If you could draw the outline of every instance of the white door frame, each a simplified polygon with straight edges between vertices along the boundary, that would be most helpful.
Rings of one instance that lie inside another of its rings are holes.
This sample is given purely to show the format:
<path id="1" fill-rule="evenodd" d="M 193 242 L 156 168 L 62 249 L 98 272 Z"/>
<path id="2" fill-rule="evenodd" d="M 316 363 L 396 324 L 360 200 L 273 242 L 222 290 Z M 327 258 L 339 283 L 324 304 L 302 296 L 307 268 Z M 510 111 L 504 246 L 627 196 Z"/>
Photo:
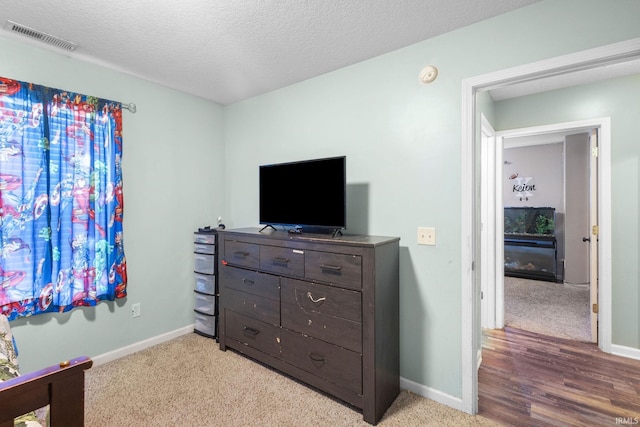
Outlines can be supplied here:
<path id="1" fill-rule="evenodd" d="M 481 234 L 482 254 L 495 254 L 495 256 L 482 256 L 481 261 L 481 310 L 482 318 L 481 323 L 483 328 L 493 329 L 501 327 L 496 323 L 496 317 L 499 301 L 496 291 L 502 287 L 496 282 L 500 275 L 496 269 L 495 258 L 498 258 L 496 251 L 497 238 L 500 234 L 496 227 L 496 201 L 497 196 L 495 189 L 498 181 L 495 171 L 499 156 L 496 145 L 496 132 L 483 114 L 481 114 L 481 180 L 482 184 L 481 195 Z"/>
<path id="2" fill-rule="evenodd" d="M 606 331 L 610 340 L 611 334 L 611 324 L 607 325 L 603 325 L 600 321 L 600 294 L 607 295 L 608 301 L 611 304 L 611 283 L 600 283 L 599 277 L 600 239 L 599 225 L 600 211 L 600 204 L 602 199 L 601 190 L 598 185 L 602 171 L 600 152 L 603 138 L 602 133 L 602 129 L 591 129 L 589 136 L 590 155 L 589 170 L 589 223 L 591 232 L 589 235 L 589 262 L 590 302 L 591 314 L 590 318 L 591 328 L 591 339 L 599 343 L 599 338 L 601 334 L 601 328 L 607 327 Z M 607 313 L 611 313 L 611 306 L 605 308 Z M 611 349 L 611 341 L 606 345 Z M 602 290 L 602 286 L 607 286 L 608 289 Z M 610 163 L 605 166 L 610 168 Z"/>
<path id="3" fill-rule="evenodd" d="M 574 71 L 599 67 L 608 64 L 640 58 L 640 38 L 587 50 L 462 80 L 461 184 L 461 309 L 462 313 L 461 354 L 462 410 L 468 413 L 475 414 L 478 408 L 478 371 L 477 356 L 480 349 L 480 317 L 479 280 L 476 276 L 475 263 L 478 257 L 476 245 L 479 238 L 478 221 L 479 202 L 475 199 L 478 184 L 476 174 L 479 159 L 476 159 L 476 94 L 480 91 L 488 90 L 525 81 L 540 79 L 548 76 L 568 74 Z M 611 271 L 600 271 L 600 279 L 611 278 Z M 612 218 L 599 218 L 602 224 L 610 224 Z M 602 179 L 600 185 L 610 188 L 611 184 Z M 602 252 L 611 254 L 610 247 Z M 601 235 L 611 234 L 602 229 Z M 611 305 L 601 300 L 602 305 Z"/>

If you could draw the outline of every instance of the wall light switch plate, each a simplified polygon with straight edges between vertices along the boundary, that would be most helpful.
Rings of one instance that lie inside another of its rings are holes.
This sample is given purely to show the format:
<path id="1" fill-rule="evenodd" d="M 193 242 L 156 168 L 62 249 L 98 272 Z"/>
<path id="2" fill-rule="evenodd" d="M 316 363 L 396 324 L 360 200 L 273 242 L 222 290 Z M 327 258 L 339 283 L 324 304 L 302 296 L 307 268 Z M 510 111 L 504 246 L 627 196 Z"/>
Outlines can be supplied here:
<path id="1" fill-rule="evenodd" d="M 417 242 L 420 245 L 427 245 L 436 246 L 436 234 L 435 236 L 436 231 L 434 227 L 418 227 L 418 231 Z"/>

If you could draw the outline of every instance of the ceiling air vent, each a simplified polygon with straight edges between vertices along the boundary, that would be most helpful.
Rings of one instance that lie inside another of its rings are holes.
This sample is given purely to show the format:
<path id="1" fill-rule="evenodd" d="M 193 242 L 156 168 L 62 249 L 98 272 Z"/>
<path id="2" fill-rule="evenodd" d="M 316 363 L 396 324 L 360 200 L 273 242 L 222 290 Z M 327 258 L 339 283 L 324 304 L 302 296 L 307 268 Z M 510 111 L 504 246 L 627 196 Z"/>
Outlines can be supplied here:
<path id="1" fill-rule="evenodd" d="M 75 50 L 78 46 L 77 44 L 60 38 L 34 29 L 18 23 L 8 20 L 5 26 L 5 29 L 44 43 L 63 49 L 71 51 Z"/>

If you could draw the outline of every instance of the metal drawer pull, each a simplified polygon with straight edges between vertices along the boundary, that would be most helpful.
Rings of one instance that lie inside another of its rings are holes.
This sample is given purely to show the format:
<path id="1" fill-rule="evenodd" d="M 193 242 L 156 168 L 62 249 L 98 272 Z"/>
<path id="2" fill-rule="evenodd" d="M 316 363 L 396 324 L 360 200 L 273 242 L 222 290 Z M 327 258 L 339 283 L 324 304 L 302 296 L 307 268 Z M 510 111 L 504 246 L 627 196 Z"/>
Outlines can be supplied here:
<path id="1" fill-rule="evenodd" d="M 239 256 L 246 257 L 250 255 L 250 253 L 245 251 L 236 251 L 235 250 L 234 255 Z"/>
<path id="2" fill-rule="evenodd" d="M 261 331 L 245 326 L 243 328 L 244 333 L 253 336 L 255 336 Z"/>
<path id="3" fill-rule="evenodd" d="M 321 269 L 329 270 L 334 271 L 340 271 L 341 269 L 341 267 L 339 266 L 333 266 L 329 265 L 321 264 Z"/>
<path id="4" fill-rule="evenodd" d="M 256 283 L 252 280 L 243 278 L 242 280 L 245 285 L 253 285 Z"/>
<path id="5" fill-rule="evenodd" d="M 272 260 L 277 263 L 281 263 L 285 264 L 289 262 L 290 260 L 286 258 L 282 257 L 277 257 Z"/>
<path id="6" fill-rule="evenodd" d="M 326 300 L 325 296 L 317 299 L 314 299 L 310 291 L 308 293 L 307 291 L 307 296 L 312 302 L 316 304 L 322 302 Z"/>
<path id="7" fill-rule="evenodd" d="M 313 362 L 324 363 L 325 361 L 325 357 L 321 355 L 314 353 L 309 353 L 309 357 Z"/>

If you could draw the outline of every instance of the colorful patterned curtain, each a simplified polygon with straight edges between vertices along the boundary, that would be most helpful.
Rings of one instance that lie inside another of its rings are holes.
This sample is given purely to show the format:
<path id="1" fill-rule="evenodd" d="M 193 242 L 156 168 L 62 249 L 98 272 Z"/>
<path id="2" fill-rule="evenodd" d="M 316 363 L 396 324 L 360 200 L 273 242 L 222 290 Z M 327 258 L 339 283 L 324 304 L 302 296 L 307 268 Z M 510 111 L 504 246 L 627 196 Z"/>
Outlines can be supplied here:
<path id="1" fill-rule="evenodd" d="M 1 247 L 0 270 L 0 312 L 10 319 L 53 311 L 64 312 L 78 306 L 93 306 L 100 301 L 125 297 L 127 278 L 122 236 L 123 202 L 121 165 L 122 153 L 122 109 L 119 103 L 0 77 L 0 239 Z"/>

